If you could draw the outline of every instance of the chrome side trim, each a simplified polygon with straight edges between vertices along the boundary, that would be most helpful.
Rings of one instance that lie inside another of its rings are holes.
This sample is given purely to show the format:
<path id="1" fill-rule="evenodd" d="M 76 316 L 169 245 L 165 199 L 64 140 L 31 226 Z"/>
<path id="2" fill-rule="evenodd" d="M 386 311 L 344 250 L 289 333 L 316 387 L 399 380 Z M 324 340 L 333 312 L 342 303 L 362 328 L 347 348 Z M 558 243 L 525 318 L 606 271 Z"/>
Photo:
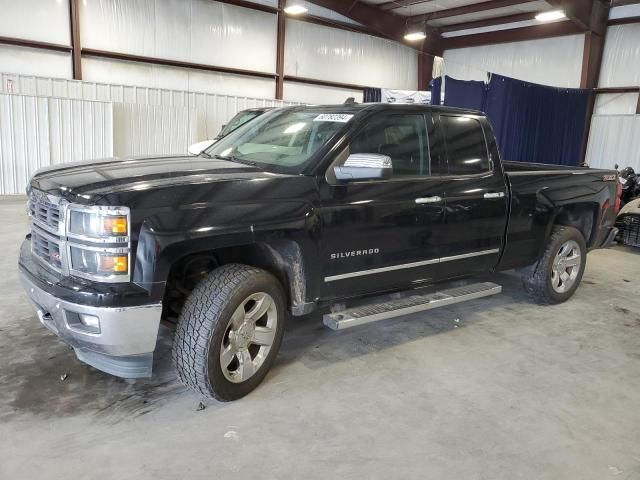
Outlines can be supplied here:
<path id="1" fill-rule="evenodd" d="M 361 276 L 374 274 L 403 269 L 412 268 L 451 261 L 459 260 L 479 256 L 499 253 L 500 249 L 496 248 L 497 249 L 484 250 L 457 255 L 404 264 L 394 265 L 372 269 L 357 271 L 325 277 L 323 281 L 328 282 L 350 278 Z"/>
<path id="2" fill-rule="evenodd" d="M 473 252 L 457 255 L 445 257 L 442 257 L 438 260 L 441 262 L 445 262 L 459 260 L 478 256 L 487 255 L 498 253 L 501 251 L 497 248 L 493 249 Z"/>
<path id="3" fill-rule="evenodd" d="M 420 204 L 437 203 L 442 201 L 442 198 L 439 196 L 433 196 L 429 197 L 426 197 L 416 198 L 415 201 L 416 204 Z"/>
<path id="4" fill-rule="evenodd" d="M 439 263 L 439 258 L 405 264 L 394 265 L 390 266 L 366 270 L 352 272 L 348 273 L 325 277 L 325 282 L 329 282 L 349 278 L 391 271 L 422 266 Z"/>
<path id="5" fill-rule="evenodd" d="M 487 199 L 504 198 L 505 194 L 504 192 L 488 192 L 483 195 L 484 198 Z"/>

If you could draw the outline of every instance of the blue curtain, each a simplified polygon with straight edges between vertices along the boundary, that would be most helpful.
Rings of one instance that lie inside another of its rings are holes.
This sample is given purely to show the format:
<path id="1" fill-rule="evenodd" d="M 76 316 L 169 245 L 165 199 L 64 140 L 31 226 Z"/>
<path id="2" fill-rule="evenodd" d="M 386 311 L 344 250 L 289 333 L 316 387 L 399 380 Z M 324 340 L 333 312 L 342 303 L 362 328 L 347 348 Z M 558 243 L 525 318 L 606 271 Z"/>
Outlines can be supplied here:
<path id="1" fill-rule="evenodd" d="M 445 93 L 444 105 L 470 109 L 483 110 L 486 93 L 486 84 L 482 81 L 464 81 L 445 76 L 445 84 L 446 88 Z"/>
<path id="2" fill-rule="evenodd" d="M 493 74 L 487 88 L 484 110 L 491 122 L 504 159 L 565 165 L 578 165 L 581 158 L 581 152 L 589 94 L 589 90 L 559 88 L 544 86 Z"/>
<path id="3" fill-rule="evenodd" d="M 430 83 L 431 95 L 431 105 L 441 105 L 441 95 L 442 77 L 437 77 L 432 79 Z"/>
<path id="4" fill-rule="evenodd" d="M 550 87 L 514 79 L 493 73 L 488 84 L 476 81 L 463 81 L 446 77 L 445 105 L 481 110 L 485 112 L 492 125 L 502 157 L 507 160 L 565 165 L 576 165 L 580 162 L 588 99 L 589 90 Z"/>
<path id="5" fill-rule="evenodd" d="M 381 102 L 381 88 L 366 87 L 363 91 L 363 99 L 364 103 L 377 103 Z"/>

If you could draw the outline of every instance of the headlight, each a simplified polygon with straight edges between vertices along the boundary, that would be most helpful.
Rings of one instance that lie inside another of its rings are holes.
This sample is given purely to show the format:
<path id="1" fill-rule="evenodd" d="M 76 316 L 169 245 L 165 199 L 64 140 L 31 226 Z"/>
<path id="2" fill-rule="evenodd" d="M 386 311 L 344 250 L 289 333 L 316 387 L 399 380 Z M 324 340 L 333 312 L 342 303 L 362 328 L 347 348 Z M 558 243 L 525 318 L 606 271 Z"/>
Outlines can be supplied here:
<path id="1" fill-rule="evenodd" d="M 69 270 L 70 274 L 102 282 L 125 282 L 130 280 L 130 216 L 128 207 L 87 206 L 73 205 L 68 206 L 67 217 L 67 227 Z"/>
<path id="2" fill-rule="evenodd" d="M 128 252 L 124 251 L 116 252 L 106 249 L 98 250 L 75 245 L 70 246 L 71 270 L 75 273 L 83 274 L 86 276 L 106 278 L 115 278 L 118 276 L 127 276 L 129 272 L 129 257 Z"/>
<path id="3" fill-rule="evenodd" d="M 106 239 L 116 237 L 128 237 L 128 216 L 125 214 L 104 213 L 100 210 L 93 211 L 89 210 L 77 210 L 71 209 L 69 220 L 69 232 L 72 236 L 76 236 L 99 239 Z"/>

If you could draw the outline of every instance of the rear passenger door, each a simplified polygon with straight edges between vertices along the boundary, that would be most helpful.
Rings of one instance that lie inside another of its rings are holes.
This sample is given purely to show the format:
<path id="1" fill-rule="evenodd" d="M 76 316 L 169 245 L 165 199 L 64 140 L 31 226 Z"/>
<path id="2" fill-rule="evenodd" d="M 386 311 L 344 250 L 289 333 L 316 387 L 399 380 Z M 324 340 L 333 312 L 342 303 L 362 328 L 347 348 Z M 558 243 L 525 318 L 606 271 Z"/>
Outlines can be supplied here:
<path id="1" fill-rule="evenodd" d="M 488 271 L 495 267 L 499 259 L 507 220 L 507 194 L 506 185 L 499 161 L 490 156 L 487 140 L 493 138 L 485 118 L 472 115 L 439 114 L 439 124 L 446 148 L 447 175 L 443 177 L 446 209 L 444 219 L 439 276 L 444 279 Z"/>

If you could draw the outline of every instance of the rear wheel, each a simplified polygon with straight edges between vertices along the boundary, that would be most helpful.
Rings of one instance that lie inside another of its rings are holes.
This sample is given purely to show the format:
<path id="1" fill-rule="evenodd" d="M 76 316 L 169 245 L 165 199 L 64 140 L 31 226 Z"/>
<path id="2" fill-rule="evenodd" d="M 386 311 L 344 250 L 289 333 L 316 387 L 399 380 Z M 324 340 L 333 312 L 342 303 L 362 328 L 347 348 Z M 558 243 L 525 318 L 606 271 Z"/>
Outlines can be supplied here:
<path id="1" fill-rule="evenodd" d="M 535 302 L 543 304 L 552 304 L 564 302 L 572 296 L 580 283 L 586 264 L 586 243 L 581 233 L 573 227 L 561 226 L 555 226 L 542 256 L 534 265 L 523 270 L 523 281 L 524 287 L 528 294 Z"/>
<path id="2" fill-rule="evenodd" d="M 225 401 L 237 399 L 251 392 L 264 378 L 274 361 L 283 337 L 286 312 L 285 296 L 279 281 L 266 271 L 245 265 L 232 264 L 223 266 L 213 271 L 195 288 L 186 301 L 178 322 L 174 341 L 173 358 L 179 378 L 187 386 L 207 397 Z"/>

